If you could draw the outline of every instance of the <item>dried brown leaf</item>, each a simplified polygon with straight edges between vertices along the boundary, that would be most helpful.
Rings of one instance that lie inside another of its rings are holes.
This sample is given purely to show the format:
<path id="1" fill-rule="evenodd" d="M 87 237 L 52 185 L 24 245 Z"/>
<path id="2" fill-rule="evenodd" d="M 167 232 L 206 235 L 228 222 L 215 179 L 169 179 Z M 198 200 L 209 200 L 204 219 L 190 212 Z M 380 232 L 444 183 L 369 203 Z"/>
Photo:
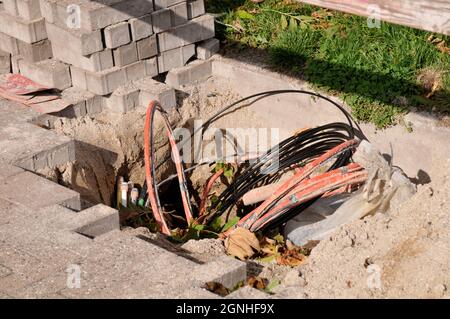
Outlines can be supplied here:
<path id="1" fill-rule="evenodd" d="M 222 297 L 224 297 L 231 293 L 230 292 L 229 289 L 224 286 L 220 283 L 214 282 L 207 282 L 205 285 L 205 289 L 218 295 Z"/>
<path id="2" fill-rule="evenodd" d="M 298 250 L 294 249 L 295 250 L 287 250 L 277 257 L 277 263 L 281 265 L 285 265 L 293 267 L 298 266 L 305 262 L 307 258 L 304 254 L 300 253 Z"/>
<path id="3" fill-rule="evenodd" d="M 244 228 L 238 226 L 225 240 L 225 247 L 228 254 L 236 257 L 242 260 L 252 257 L 255 253 L 261 250 L 259 242 L 255 234 Z"/>
<path id="4" fill-rule="evenodd" d="M 255 288 L 259 290 L 265 290 L 268 284 L 268 280 L 266 278 L 262 278 L 257 276 L 250 276 L 247 280 L 247 285 L 253 288 Z"/>

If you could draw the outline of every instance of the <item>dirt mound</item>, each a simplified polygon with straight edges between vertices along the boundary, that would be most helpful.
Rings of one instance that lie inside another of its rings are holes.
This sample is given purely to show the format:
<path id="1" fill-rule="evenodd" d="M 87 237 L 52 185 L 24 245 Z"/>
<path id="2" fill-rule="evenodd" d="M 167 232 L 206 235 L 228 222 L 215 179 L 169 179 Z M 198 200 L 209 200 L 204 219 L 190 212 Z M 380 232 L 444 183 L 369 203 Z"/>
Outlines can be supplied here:
<path id="1" fill-rule="evenodd" d="M 344 226 L 338 233 L 323 241 L 313 250 L 307 263 L 299 269 L 306 282 L 306 286 L 285 290 L 283 295 L 290 297 L 329 298 L 435 298 L 450 297 L 450 235 L 448 231 L 450 224 L 450 202 L 448 196 L 450 192 L 450 159 L 441 169 L 441 176 L 429 185 L 420 187 L 417 194 L 394 211 L 384 215 L 378 214 Z"/>

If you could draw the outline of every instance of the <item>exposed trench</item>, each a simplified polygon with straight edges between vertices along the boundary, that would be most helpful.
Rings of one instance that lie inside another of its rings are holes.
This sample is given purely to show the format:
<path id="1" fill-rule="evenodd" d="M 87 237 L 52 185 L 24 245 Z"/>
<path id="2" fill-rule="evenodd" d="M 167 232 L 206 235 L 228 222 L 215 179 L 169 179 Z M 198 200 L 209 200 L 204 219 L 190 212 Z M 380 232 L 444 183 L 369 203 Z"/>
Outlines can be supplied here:
<path id="1" fill-rule="evenodd" d="M 52 180 L 77 191 L 81 194 L 85 207 L 100 203 L 114 205 L 116 181 L 118 175 L 141 186 L 144 180 L 143 135 L 145 116 L 145 108 L 124 114 L 102 113 L 98 115 L 79 118 L 61 118 L 55 122 L 54 130 L 76 139 L 76 158 L 75 162 L 36 172 Z M 212 78 L 206 82 L 188 89 L 186 93 L 178 93 L 178 108 L 169 114 L 172 127 L 185 127 L 192 131 L 194 119 L 206 119 L 210 114 L 240 98 L 234 87 L 227 86 L 227 82 Z M 288 286 L 293 282 L 303 291 L 308 279 L 302 276 L 302 270 L 286 266 L 248 261 L 248 275 L 278 280 Z M 217 121 L 214 126 L 222 128 L 268 127 L 269 119 L 280 113 L 264 112 L 260 117 L 254 106 L 249 106 L 228 114 Z M 195 242 L 189 242 L 182 247 L 199 260 L 208 261 L 218 255 L 224 254 L 223 247 L 216 242 L 206 239 Z M 203 186 L 211 174 L 211 167 L 203 166 L 189 175 L 194 193 L 193 199 L 197 202 Z M 156 162 L 168 155 L 169 149 L 161 121 L 157 121 L 155 136 Z M 161 196 L 167 202 L 175 204 L 179 201 L 176 185 L 162 190 Z M 274 125 L 282 128 L 280 139 L 293 132 L 293 118 L 286 118 L 289 128 L 280 124 L 281 118 L 277 117 Z M 157 173 L 157 177 L 160 181 L 175 173 L 175 168 L 169 163 L 160 168 Z M 382 132 L 369 133 L 376 143 L 386 142 Z M 392 139 L 399 137 L 403 138 L 403 133 L 399 127 L 390 133 Z M 324 249 L 319 247 L 314 260 L 326 259 L 320 252 Z M 154 236 L 142 230 L 129 230 L 145 236 Z M 321 267 L 326 271 L 327 263 L 332 264 L 331 255 Z M 404 153 L 394 159 L 401 161 L 408 158 Z M 297 112 L 295 121 L 302 122 L 301 116 L 299 121 Z M 286 112 L 278 108 L 277 112 Z M 302 123 L 296 128 L 303 128 Z M 302 120 L 308 121 L 309 116 Z M 355 255 L 360 253 L 355 249 Z M 288 107 L 295 108 L 294 104 Z M 410 174 L 412 180 L 414 175 Z"/>

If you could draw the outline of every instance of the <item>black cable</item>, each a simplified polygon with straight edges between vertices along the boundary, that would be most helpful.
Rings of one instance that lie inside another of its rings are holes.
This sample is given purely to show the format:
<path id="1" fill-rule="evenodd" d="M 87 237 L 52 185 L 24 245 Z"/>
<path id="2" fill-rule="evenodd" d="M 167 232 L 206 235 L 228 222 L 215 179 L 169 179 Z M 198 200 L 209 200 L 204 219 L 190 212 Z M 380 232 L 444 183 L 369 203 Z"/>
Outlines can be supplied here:
<path id="1" fill-rule="evenodd" d="M 237 105 L 254 98 L 260 97 L 265 98 L 276 95 L 283 94 L 304 94 L 317 97 L 325 100 L 329 102 L 336 107 L 343 113 L 347 120 L 351 129 L 353 136 L 357 135 L 353 125 L 354 123 L 364 140 L 367 139 L 362 133 L 360 126 L 354 121 L 350 113 L 347 112 L 344 107 L 327 97 L 315 92 L 304 90 L 286 89 L 288 90 L 278 90 L 266 91 L 254 94 L 241 99 L 223 108 L 213 115 L 208 120 L 195 130 L 194 130 L 189 139 L 181 142 L 178 149 L 181 149 L 187 142 L 191 140 L 194 135 L 208 126 L 219 117 L 223 113 Z M 168 155 L 157 165 L 157 169 L 161 167 L 165 162 L 172 157 Z"/>
<path id="2" fill-rule="evenodd" d="M 211 209 L 217 209 L 208 216 L 207 221 L 212 221 L 213 219 L 226 213 L 229 214 L 231 210 L 244 195 L 253 188 L 263 185 L 269 184 L 270 180 L 294 164 L 305 164 L 311 160 L 323 154 L 332 148 L 350 139 L 352 135 L 349 127 L 340 123 L 331 123 L 315 128 L 307 130 L 297 135 L 288 138 L 259 158 L 245 169 L 233 182 L 227 189 L 218 196 L 216 203 Z M 261 169 L 270 161 L 273 154 L 279 159 L 279 164 L 271 169 Z M 339 156 L 335 163 L 330 167 L 339 167 L 345 165 L 347 161 Z M 276 200 L 268 209 L 277 203 Z M 279 149 L 276 154 L 273 149 Z"/>

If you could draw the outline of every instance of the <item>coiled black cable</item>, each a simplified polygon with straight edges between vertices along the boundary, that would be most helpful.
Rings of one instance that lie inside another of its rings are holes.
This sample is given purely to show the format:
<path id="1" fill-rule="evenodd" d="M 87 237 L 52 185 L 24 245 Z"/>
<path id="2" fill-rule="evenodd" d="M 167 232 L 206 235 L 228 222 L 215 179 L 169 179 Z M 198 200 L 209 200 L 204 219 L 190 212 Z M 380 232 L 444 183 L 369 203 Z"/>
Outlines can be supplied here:
<path id="1" fill-rule="evenodd" d="M 277 90 L 267 91 L 251 95 L 241 99 L 221 109 L 202 124 L 202 125 L 192 132 L 189 139 L 179 142 L 179 150 L 187 143 L 191 141 L 193 136 L 206 128 L 226 112 L 236 106 L 242 103 L 256 98 L 260 99 L 282 94 L 304 94 L 320 98 L 326 100 L 341 111 L 348 121 L 348 125 L 343 123 L 333 123 L 313 129 L 311 129 L 302 134 L 295 135 L 285 140 L 262 156 L 243 171 L 241 175 L 237 177 L 230 187 L 219 196 L 220 208 L 218 205 L 212 206 L 217 210 L 208 216 L 207 221 L 212 221 L 214 217 L 221 215 L 230 210 L 243 195 L 249 190 L 260 184 L 265 180 L 269 182 L 277 177 L 277 173 L 295 164 L 304 163 L 310 159 L 319 156 L 331 148 L 343 142 L 356 136 L 362 139 L 367 139 L 362 132 L 358 124 L 353 119 L 351 115 L 340 105 L 331 99 L 318 93 L 305 90 L 286 89 L 288 90 Z M 167 162 L 172 156 L 168 155 L 155 167 L 152 160 L 152 171 L 155 171 Z M 348 159 L 344 159 L 343 154 L 336 160 L 334 166 L 339 163 L 344 166 Z M 279 165 L 270 165 L 271 161 L 273 161 L 276 155 Z M 150 147 L 154 147 L 153 143 Z"/>

